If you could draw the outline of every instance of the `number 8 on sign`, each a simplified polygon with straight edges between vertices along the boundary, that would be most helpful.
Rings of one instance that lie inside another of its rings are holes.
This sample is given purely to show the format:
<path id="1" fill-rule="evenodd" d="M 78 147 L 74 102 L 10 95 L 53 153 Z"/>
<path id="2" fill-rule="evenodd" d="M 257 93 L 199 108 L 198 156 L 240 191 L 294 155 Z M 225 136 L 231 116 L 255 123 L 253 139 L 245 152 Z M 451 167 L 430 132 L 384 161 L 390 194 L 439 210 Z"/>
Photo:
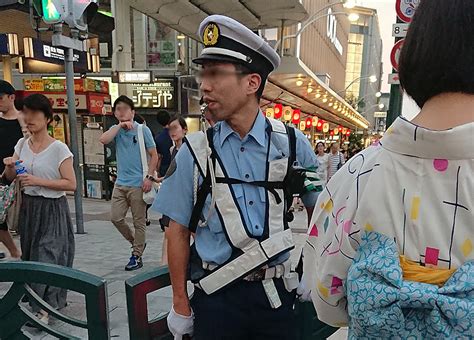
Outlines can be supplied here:
<path id="1" fill-rule="evenodd" d="M 418 7 L 420 0 L 397 0 L 396 3 L 396 9 L 397 15 L 399 19 L 406 23 L 407 23 L 411 22 L 412 18 L 413 17 L 417 7 Z"/>

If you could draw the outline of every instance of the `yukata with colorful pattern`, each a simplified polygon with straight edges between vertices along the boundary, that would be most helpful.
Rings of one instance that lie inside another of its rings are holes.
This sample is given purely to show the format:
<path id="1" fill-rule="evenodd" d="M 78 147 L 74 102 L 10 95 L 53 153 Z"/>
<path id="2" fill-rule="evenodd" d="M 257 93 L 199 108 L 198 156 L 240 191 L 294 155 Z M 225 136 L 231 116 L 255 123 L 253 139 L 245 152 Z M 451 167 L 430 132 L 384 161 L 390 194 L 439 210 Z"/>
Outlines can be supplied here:
<path id="1" fill-rule="evenodd" d="M 304 273 L 302 285 L 310 289 L 319 320 L 335 326 L 349 326 L 350 338 L 439 338 L 474 338 L 474 147 L 474 122 L 443 131 L 434 131 L 417 126 L 402 118 L 398 118 L 379 142 L 355 156 L 334 176 L 320 196 L 308 232 L 308 240 L 304 250 Z M 452 276 L 441 286 L 405 280 L 401 271 L 399 256 L 421 266 L 452 271 Z"/>

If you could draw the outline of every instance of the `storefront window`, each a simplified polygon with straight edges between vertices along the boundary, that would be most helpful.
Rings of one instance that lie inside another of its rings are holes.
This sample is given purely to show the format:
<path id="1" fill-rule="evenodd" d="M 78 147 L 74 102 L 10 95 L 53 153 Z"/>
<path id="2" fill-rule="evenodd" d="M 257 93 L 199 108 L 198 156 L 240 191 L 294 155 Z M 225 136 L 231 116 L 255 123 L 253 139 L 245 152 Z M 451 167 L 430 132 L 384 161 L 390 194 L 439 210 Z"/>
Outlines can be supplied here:
<path id="1" fill-rule="evenodd" d="M 185 52 L 185 48 L 182 36 L 178 32 L 154 19 L 132 8 L 131 15 L 132 56 L 132 67 L 135 69 L 176 69 L 182 58 L 182 56 Z"/>
<path id="2" fill-rule="evenodd" d="M 178 45 L 176 41 L 176 31 L 161 23 L 155 19 L 147 16 L 147 62 L 149 68 L 175 68 L 177 60 L 176 55 Z"/>

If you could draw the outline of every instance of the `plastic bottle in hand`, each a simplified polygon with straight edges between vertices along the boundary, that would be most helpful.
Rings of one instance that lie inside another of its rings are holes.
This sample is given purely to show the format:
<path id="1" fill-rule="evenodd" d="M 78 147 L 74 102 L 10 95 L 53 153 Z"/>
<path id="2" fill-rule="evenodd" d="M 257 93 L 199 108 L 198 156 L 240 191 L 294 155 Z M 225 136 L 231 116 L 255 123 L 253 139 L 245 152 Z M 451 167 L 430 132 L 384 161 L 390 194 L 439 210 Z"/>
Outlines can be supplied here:
<path id="1" fill-rule="evenodd" d="M 22 174 L 26 174 L 27 172 L 26 168 L 21 160 L 17 160 L 15 163 L 15 168 L 17 176 L 18 175 Z"/>

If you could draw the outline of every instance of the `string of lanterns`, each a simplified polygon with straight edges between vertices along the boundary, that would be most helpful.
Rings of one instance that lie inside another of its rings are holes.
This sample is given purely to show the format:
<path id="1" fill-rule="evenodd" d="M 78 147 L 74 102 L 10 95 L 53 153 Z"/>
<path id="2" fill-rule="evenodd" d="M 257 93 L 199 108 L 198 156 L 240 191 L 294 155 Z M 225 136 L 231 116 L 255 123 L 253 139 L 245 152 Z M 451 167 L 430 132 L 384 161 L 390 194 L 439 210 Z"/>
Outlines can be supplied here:
<path id="1" fill-rule="evenodd" d="M 344 136 L 350 136 L 351 130 L 347 128 L 340 126 L 330 131 L 330 126 L 329 122 L 327 122 L 314 116 L 312 117 L 308 117 L 304 120 L 301 120 L 301 109 L 294 109 L 289 106 L 284 106 L 281 104 L 276 104 L 272 107 L 268 107 L 265 112 L 266 117 L 277 119 L 281 119 L 286 122 L 290 122 L 296 126 L 298 126 L 301 131 L 304 131 L 313 127 L 320 131 L 324 133 L 328 133 L 329 132 L 331 136 L 342 134 Z"/>

